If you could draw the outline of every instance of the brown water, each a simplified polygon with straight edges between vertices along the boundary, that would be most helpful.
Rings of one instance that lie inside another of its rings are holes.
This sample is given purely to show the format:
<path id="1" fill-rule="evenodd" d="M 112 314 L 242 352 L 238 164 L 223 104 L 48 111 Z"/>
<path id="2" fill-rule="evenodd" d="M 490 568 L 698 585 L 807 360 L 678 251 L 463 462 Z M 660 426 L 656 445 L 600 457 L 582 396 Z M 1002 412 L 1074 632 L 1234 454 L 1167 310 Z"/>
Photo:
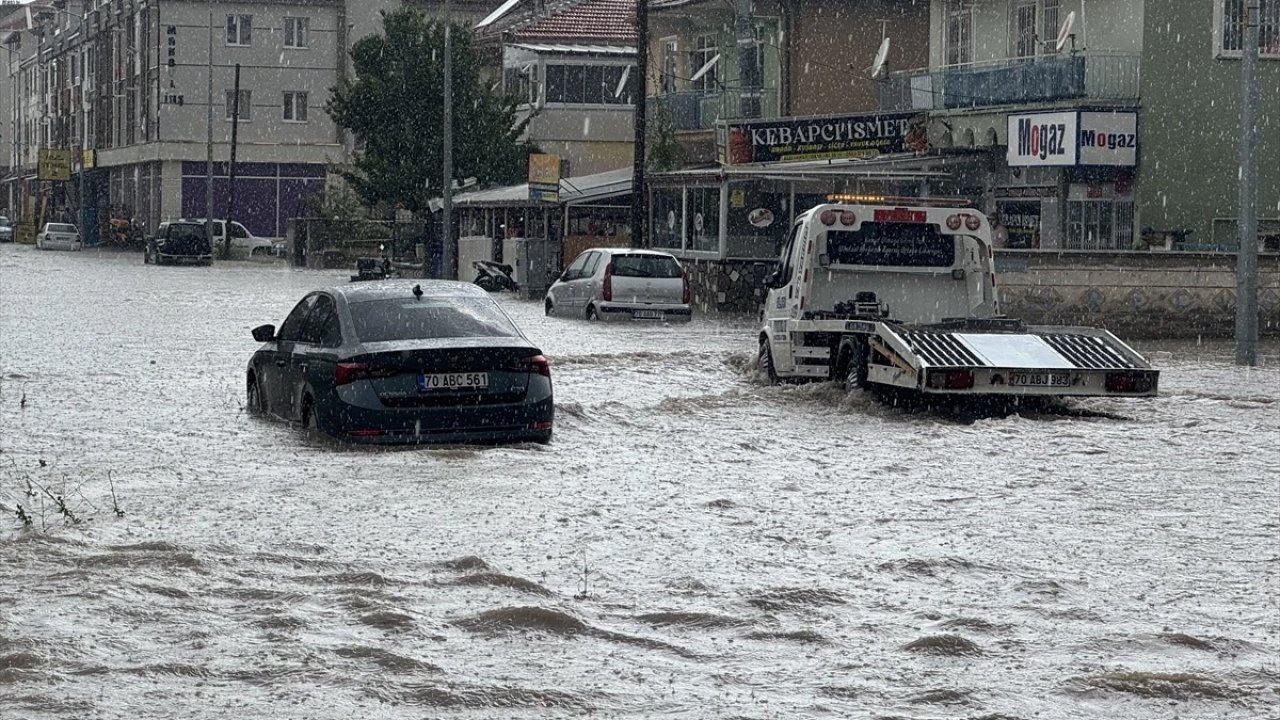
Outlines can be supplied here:
<path id="1" fill-rule="evenodd" d="M 700 319 L 685 327 L 603 326 L 543 317 L 538 303 L 507 301 L 508 310 L 552 359 L 558 411 L 552 445 L 371 451 L 329 445 L 286 426 L 244 416 L 242 390 L 252 325 L 280 321 L 304 291 L 347 276 L 241 263 L 189 269 L 144 267 L 134 255 L 53 253 L 0 245 L 0 584 L 0 718 L 353 718 L 664 717 L 697 718 L 1280 718 L 1280 345 L 1265 344 L 1260 369 L 1235 368 L 1229 344 L 1144 345 L 1163 373 L 1160 398 L 1077 402 L 1071 413 L 958 420 L 889 408 L 829 385 L 765 388 L 753 368 L 753 321 Z M 24 531 L 12 512 L 20 502 L 36 526 Z M 39 487 L 63 497 L 74 524 Z"/>

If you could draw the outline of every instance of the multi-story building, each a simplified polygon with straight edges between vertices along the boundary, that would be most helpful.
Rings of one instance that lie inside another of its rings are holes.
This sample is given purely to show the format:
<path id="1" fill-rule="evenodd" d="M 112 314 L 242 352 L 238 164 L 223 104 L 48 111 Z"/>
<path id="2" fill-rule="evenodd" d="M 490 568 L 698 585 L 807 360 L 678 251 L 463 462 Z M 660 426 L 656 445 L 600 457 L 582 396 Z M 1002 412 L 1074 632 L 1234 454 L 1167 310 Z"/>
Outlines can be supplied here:
<path id="1" fill-rule="evenodd" d="M 1137 236 L 1134 187 L 1137 158 L 1139 86 L 1144 4 L 1141 0 L 931 0 L 929 67 L 895 72 L 882 87 L 881 105 L 888 109 L 908 108 L 929 111 L 929 146 L 949 159 L 941 168 L 950 176 L 933 187 L 977 200 L 1004 222 L 1012 248 L 1129 249 Z M 1078 143 L 1077 137 L 1095 138 L 1085 146 Z M 1096 138 L 1113 138 L 1099 146 Z"/>
<path id="2" fill-rule="evenodd" d="M 1183 247 L 1210 250 L 1233 249 L 1238 241 L 1241 52 L 1244 42 L 1241 20 L 1244 0 L 1214 0 L 1194 3 L 1150 3 L 1145 13 L 1142 55 L 1143 91 L 1141 115 L 1142 153 L 1137 194 L 1142 224 L 1160 230 L 1190 230 Z M 1257 70 L 1257 142 L 1253 148 L 1258 170 L 1257 199 L 1260 246 L 1265 251 L 1280 252 L 1280 1 L 1262 3 Z"/>

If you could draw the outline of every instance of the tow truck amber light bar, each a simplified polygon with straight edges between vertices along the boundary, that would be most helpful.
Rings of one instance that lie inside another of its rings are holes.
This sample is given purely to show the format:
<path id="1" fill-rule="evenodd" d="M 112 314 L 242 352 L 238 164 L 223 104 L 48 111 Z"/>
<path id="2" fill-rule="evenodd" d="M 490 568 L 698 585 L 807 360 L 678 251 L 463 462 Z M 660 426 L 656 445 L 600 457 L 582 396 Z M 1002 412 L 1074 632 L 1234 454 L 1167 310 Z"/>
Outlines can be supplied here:
<path id="1" fill-rule="evenodd" d="M 875 204 L 918 206 L 972 207 L 973 203 L 967 198 L 943 197 L 920 197 L 832 193 L 826 196 L 826 201 L 834 203 Z"/>
<path id="2" fill-rule="evenodd" d="M 958 390 L 972 388 L 974 384 L 974 373 L 969 370 L 933 370 L 927 376 L 927 386 L 934 389 Z"/>

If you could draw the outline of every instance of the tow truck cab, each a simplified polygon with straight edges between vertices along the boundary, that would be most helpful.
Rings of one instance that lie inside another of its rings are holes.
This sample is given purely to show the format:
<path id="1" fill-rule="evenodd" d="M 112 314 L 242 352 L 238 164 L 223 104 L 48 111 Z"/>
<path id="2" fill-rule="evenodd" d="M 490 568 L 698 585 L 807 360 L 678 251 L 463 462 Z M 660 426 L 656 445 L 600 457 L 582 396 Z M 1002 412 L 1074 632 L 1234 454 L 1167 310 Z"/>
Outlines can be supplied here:
<path id="1" fill-rule="evenodd" d="M 773 365 L 777 373 L 820 378 L 829 376 L 829 353 L 803 350 L 807 347 L 829 348 L 826 338 L 789 338 L 789 333 L 805 331 L 795 321 L 860 318 L 870 320 L 883 318 L 912 324 L 931 324 L 954 318 L 990 318 L 999 314 L 988 219 L 981 212 L 966 208 L 849 204 L 823 204 L 798 216 L 783 247 L 779 270 L 769 278 L 764 312 L 765 332 L 774 340 Z"/>

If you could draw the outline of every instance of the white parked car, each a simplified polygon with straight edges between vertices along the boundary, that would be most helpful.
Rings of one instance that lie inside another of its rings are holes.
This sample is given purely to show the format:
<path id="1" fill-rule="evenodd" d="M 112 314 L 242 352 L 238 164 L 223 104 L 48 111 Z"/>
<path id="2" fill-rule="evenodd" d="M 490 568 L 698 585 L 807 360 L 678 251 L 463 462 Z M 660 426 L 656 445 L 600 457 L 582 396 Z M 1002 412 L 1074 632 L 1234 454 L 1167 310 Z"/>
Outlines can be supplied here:
<path id="1" fill-rule="evenodd" d="M 545 296 L 544 307 L 546 314 L 586 318 L 590 320 L 620 320 L 625 319 L 687 321 L 691 318 L 690 295 L 687 275 L 676 258 L 665 252 L 619 248 L 592 248 L 581 253 L 552 285 Z"/>
<path id="2" fill-rule="evenodd" d="M 77 251 L 83 248 L 80 235 L 75 225 L 66 223 L 46 223 L 38 234 L 36 240 L 37 249 L 48 250 L 60 250 Z"/>
<path id="3" fill-rule="evenodd" d="M 228 228 L 230 229 L 232 256 L 236 258 L 260 258 L 273 256 L 277 254 L 276 243 L 270 239 L 256 237 L 241 224 L 234 221 L 228 222 L 221 219 L 213 219 L 213 255 L 218 255 L 224 245 Z M 201 223 L 205 222 L 204 217 L 179 221 Z"/>

